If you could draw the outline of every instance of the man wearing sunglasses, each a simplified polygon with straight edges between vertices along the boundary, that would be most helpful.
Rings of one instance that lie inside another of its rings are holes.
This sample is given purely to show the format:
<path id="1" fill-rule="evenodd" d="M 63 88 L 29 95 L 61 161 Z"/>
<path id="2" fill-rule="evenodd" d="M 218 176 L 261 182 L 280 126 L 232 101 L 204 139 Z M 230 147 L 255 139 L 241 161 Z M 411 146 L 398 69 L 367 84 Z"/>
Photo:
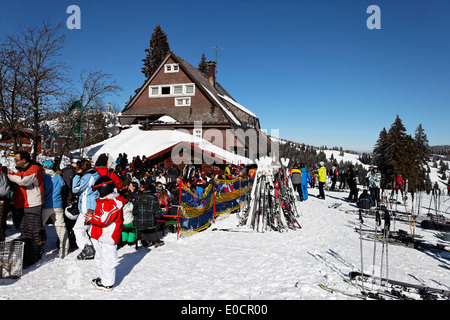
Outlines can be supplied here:
<path id="1" fill-rule="evenodd" d="M 27 151 L 20 151 L 14 155 L 17 172 L 8 170 L 8 179 L 16 185 L 14 192 L 14 206 L 19 216 L 20 224 L 21 238 L 25 243 L 24 262 L 24 266 L 31 265 L 38 261 L 41 256 L 41 249 L 42 211 L 42 207 L 44 200 L 43 167 L 31 160 L 30 155 Z"/>

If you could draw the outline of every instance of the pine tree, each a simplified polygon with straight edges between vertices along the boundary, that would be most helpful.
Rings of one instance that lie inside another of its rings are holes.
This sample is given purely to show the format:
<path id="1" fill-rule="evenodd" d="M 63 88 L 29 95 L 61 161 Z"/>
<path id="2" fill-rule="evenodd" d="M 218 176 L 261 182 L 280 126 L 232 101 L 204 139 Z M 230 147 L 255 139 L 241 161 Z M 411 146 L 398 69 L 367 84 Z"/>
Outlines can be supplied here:
<path id="1" fill-rule="evenodd" d="M 410 135 L 406 134 L 406 129 L 398 115 L 387 133 L 385 128 L 380 132 L 380 136 L 374 149 L 374 164 L 378 166 L 383 176 L 383 184 L 393 183 L 398 175 L 402 175 L 403 179 L 408 181 L 409 192 L 410 191 L 422 186 L 423 182 L 426 178 L 426 166 L 428 143 L 422 128 L 419 126 L 414 140 Z"/>
<path id="2" fill-rule="evenodd" d="M 206 76 L 207 76 L 208 70 L 208 66 L 206 60 L 205 54 L 203 52 L 201 59 L 201 60 L 198 66 L 199 71 Z"/>
<path id="3" fill-rule="evenodd" d="M 427 136 L 424 132 L 424 131 L 421 124 L 419 124 L 419 125 L 416 129 L 415 133 L 415 137 L 414 139 L 418 149 L 418 155 L 417 155 L 423 162 L 425 165 L 429 160 L 429 156 L 428 158 L 429 150 L 429 144 Z"/>
<path id="4" fill-rule="evenodd" d="M 165 57 L 170 51 L 170 47 L 168 41 L 167 36 L 158 24 L 155 28 L 150 40 L 150 47 L 144 51 L 147 53 L 146 58 L 142 60 L 144 62 L 144 66 L 142 69 L 142 73 L 144 73 L 145 77 L 148 78 L 154 73 Z"/>
<path id="5" fill-rule="evenodd" d="M 416 187 L 422 189 L 423 185 L 423 181 L 426 180 L 426 173 L 428 169 L 428 161 L 430 161 L 429 156 L 429 147 L 427 135 L 425 134 L 421 124 L 416 128 L 414 139 L 414 143 L 416 148 L 415 160 L 417 169 L 416 176 L 417 174 L 416 181 Z"/>
<path id="6" fill-rule="evenodd" d="M 385 174 L 386 174 L 388 170 L 387 157 L 386 157 L 388 145 L 387 140 L 387 132 L 385 128 L 383 128 L 379 135 L 379 137 L 375 146 L 374 145 L 373 154 L 373 163 L 378 169 L 382 174 L 382 184 L 384 187 L 386 183 L 385 178 L 386 178 Z"/>
<path id="7" fill-rule="evenodd" d="M 407 156 L 408 152 L 407 138 L 406 129 L 403 124 L 398 114 L 395 120 L 388 132 L 386 136 L 387 148 L 385 157 L 387 166 L 386 176 L 389 181 L 394 181 L 397 176 L 400 175 L 404 176 L 407 170 L 405 160 Z"/>

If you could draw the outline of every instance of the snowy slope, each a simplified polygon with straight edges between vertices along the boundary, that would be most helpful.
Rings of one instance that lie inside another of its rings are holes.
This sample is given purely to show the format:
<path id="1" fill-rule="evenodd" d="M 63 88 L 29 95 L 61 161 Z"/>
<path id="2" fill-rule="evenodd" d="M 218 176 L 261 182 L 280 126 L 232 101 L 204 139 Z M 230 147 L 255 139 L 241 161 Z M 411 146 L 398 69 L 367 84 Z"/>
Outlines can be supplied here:
<path id="1" fill-rule="evenodd" d="M 340 155 L 340 151 L 334 150 L 323 150 L 327 158 L 327 159 L 331 159 L 332 155 L 333 156 L 334 162 L 338 163 L 342 160 L 344 163 L 348 161 L 352 163 L 356 166 L 361 165 L 367 169 L 369 168 L 369 165 L 366 165 L 362 163 L 359 159 L 359 155 L 345 152 L 344 151 L 343 155 Z"/>
<path id="2" fill-rule="evenodd" d="M 310 189 L 310 199 L 301 203 L 302 215 L 299 219 L 302 229 L 294 231 L 257 233 L 245 227 L 237 227 L 237 216 L 232 214 L 219 220 L 210 228 L 200 233 L 177 240 L 176 234 L 170 233 L 164 237 L 165 245 L 155 249 L 141 247 L 136 251 L 131 247 L 120 248 L 115 290 L 108 293 L 97 290 L 89 283 L 96 275 L 94 261 L 76 261 L 77 251 L 71 253 L 64 259 L 58 258 L 55 247 L 56 236 L 53 225 L 47 225 L 48 238 L 44 259 L 23 271 L 23 276 L 17 280 L 0 280 L 0 299 L 64 299 L 103 299 L 202 300 L 206 299 L 219 300 L 340 300 L 353 299 L 347 296 L 328 292 L 320 288 L 320 283 L 351 292 L 357 291 L 343 280 L 351 270 L 360 270 L 361 265 L 360 246 L 360 234 L 354 230 L 360 226 L 356 213 L 345 213 L 346 209 L 354 209 L 354 205 L 346 202 L 347 192 L 326 192 L 326 200 L 317 200 L 318 189 Z M 389 278 L 441 288 L 450 289 L 450 254 L 442 252 L 427 252 L 401 246 L 390 245 L 388 249 L 389 267 Z M 364 271 L 371 273 L 374 248 L 373 241 L 363 240 Z M 438 232 L 415 227 L 416 234 L 433 243 L 450 244 L 437 238 Z M 376 274 L 380 273 L 381 243 L 376 246 Z M 374 218 L 367 217 L 362 229 L 374 229 Z M 422 216 L 428 212 L 429 196 L 423 195 Z M 396 221 L 395 229 L 411 230 L 408 223 Z M 18 231 L 11 226 L 8 230 L 8 240 L 17 237 Z M 233 232 L 213 231 L 214 228 L 232 228 Z M 327 208 L 335 202 L 343 203 L 338 209 Z M 447 196 L 441 198 L 442 203 L 449 203 Z"/>

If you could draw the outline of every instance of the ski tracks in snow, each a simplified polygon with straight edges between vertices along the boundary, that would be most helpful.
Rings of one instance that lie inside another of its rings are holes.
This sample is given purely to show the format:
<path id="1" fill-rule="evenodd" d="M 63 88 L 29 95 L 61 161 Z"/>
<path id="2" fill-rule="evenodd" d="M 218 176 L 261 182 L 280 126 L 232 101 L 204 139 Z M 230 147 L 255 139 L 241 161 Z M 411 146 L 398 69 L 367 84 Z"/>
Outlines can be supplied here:
<path id="1" fill-rule="evenodd" d="M 326 251 L 327 256 L 316 251 L 314 252 L 308 251 L 307 253 L 315 259 L 321 263 L 329 269 L 333 270 L 335 276 L 327 271 L 319 270 L 320 274 L 324 277 L 327 283 L 332 286 L 337 286 L 343 288 L 343 289 L 348 288 L 346 280 L 348 279 L 349 271 L 359 270 L 351 262 L 345 259 L 338 253 L 329 248 L 327 252 Z M 328 259 L 331 257 L 333 259 Z M 345 286 L 342 284 L 346 284 Z"/>

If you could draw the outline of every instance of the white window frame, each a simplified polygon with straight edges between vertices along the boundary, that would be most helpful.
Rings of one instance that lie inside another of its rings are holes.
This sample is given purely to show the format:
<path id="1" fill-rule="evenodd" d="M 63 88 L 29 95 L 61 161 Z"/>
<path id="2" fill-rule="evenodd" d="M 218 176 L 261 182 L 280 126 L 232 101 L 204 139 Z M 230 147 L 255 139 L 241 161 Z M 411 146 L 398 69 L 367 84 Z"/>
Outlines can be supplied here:
<path id="1" fill-rule="evenodd" d="M 160 87 L 158 86 L 153 86 L 149 87 L 149 97 L 153 97 L 161 95 L 160 94 Z M 153 93 L 153 89 L 156 89 L 156 91 L 158 93 L 154 94 Z"/>
<path id="2" fill-rule="evenodd" d="M 173 85 L 173 95 L 182 95 L 184 91 L 184 86 L 182 85 Z M 177 93 L 175 92 L 175 88 L 181 88 L 181 92 Z"/>
<path id="3" fill-rule="evenodd" d="M 173 97 L 184 96 L 195 96 L 195 90 L 196 92 L 195 84 L 193 83 L 182 83 L 178 84 L 171 84 L 163 85 L 149 86 L 149 90 L 148 94 L 149 98 Z M 164 87 L 170 87 L 170 93 L 168 94 L 162 94 L 162 88 Z M 181 93 L 175 93 L 175 87 L 179 87 L 181 86 L 182 88 Z M 187 92 L 187 88 L 189 87 L 192 86 L 193 90 L 189 93 Z M 153 90 L 153 89 L 157 89 L 157 94 L 152 94 Z"/>
<path id="4" fill-rule="evenodd" d="M 176 97 L 174 100 L 175 107 L 182 107 L 191 106 L 191 97 Z M 181 104 L 178 103 L 178 101 L 181 101 Z"/>
<path id="5" fill-rule="evenodd" d="M 165 67 L 164 72 L 167 73 L 175 73 L 179 72 L 179 64 L 166 64 Z"/>

